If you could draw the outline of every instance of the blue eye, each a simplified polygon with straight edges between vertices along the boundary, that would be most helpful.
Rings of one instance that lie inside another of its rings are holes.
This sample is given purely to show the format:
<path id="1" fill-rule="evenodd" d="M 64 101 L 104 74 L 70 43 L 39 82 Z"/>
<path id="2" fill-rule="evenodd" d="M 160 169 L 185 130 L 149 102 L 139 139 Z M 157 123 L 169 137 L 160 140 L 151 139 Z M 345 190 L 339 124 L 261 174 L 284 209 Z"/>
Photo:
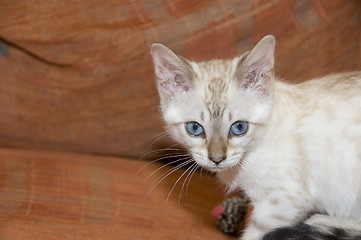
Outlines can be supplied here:
<path id="1" fill-rule="evenodd" d="M 204 131 L 203 127 L 198 123 L 196 122 L 187 122 L 186 124 L 186 128 L 189 134 L 193 136 L 199 136 L 204 135 Z"/>
<path id="2" fill-rule="evenodd" d="M 248 123 L 245 121 L 238 121 L 236 122 L 231 126 L 230 130 L 230 134 L 232 135 L 239 136 L 243 135 L 247 132 L 248 128 Z"/>

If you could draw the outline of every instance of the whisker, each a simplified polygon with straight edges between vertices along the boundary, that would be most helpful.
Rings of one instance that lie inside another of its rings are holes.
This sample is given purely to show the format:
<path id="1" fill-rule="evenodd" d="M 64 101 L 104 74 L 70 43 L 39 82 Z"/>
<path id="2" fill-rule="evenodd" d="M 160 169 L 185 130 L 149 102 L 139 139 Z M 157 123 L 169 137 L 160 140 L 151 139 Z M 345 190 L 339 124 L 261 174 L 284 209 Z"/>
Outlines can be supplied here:
<path id="1" fill-rule="evenodd" d="M 177 145 L 179 144 L 173 144 L 173 145 L 167 148 L 159 149 L 154 150 L 144 154 L 139 158 L 141 160 L 147 156 L 152 154 L 155 153 L 169 151 L 181 151 L 185 152 L 185 150 L 181 149 L 172 148 Z"/>
<path id="2" fill-rule="evenodd" d="M 167 197 L 166 202 L 168 205 L 169 198 L 170 196 L 177 184 L 188 171 L 190 169 L 194 167 L 194 164 L 197 164 L 195 163 L 193 164 L 184 171 L 174 184 Z"/>
<path id="3" fill-rule="evenodd" d="M 190 176 L 193 175 L 197 168 L 198 167 L 196 162 L 193 163 L 191 167 L 193 167 L 190 170 L 183 183 L 182 186 L 179 196 L 178 203 L 179 206 L 180 204 L 181 198 L 184 188 L 185 184 Z M 189 181 L 187 185 L 188 187 L 189 183 Z"/>
<path id="4" fill-rule="evenodd" d="M 170 159 L 182 157 L 191 157 L 191 155 L 186 153 L 187 154 L 170 154 L 159 158 L 155 160 L 151 161 L 151 163 L 153 163 L 157 161 L 160 161 Z"/>
<path id="5" fill-rule="evenodd" d="M 162 152 L 172 151 L 187 152 L 186 150 L 179 148 L 171 148 L 176 145 L 172 145 L 171 147 L 167 148 L 153 150 L 145 154 L 141 157 L 138 159 L 142 159 L 149 155 Z"/>
<path id="6" fill-rule="evenodd" d="M 236 169 L 236 171 L 240 171 L 242 166 L 241 162 L 237 163 L 234 167 Z"/>
<path id="7" fill-rule="evenodd" d="M 158 182 L 160 178 L 160 182 L 162 181 L 172 173 L 185 166 L 191 162 L 191 159 L 189 158 L 181 158 L 183 159 L 174 160 L 177 162 L 181 161 L 183 162 L 171 168 L 164 173 L 159 177 L 158 178 L 155 182 Z M 166 166 L 162 166 L 161 168 L 165 167 Z M 159 170 L 158 168 L 157 171 Z"/>
<path id="8" fill-rule="evenodd" d="M 197 170 L 199 166 L 197 165 L 199 164 L 197 164 L 191 176 L 190 177 L 186 187 L 186 196 L 188 196 L 188 191 L 189 185 L 193 176 Z"/>
<path id="9" fill-rule="evenodd" d="M 203 167 L 201 167 L 200 170 L 200 178 L 202 178 L 203 171 Z"/>
<path id="10" fill-rule="evenodd" d="M 143 139 L 142 141 L 148 141 L 156 138 L 160 136 L 161 135 L 165 135 L 170 133 L 172 131 L 167 130 L 165 131 L 163 131 L 153 136 Z"/>
<path id="11" fill-rule="evenodd" d="M 158 134 L 154 137 L 152 138 L 156 138 L 144 151 L 144 152 L 148 152 L 146 151 L 150 148 L 157 142 L 161 139 L 168 135 L 169 135 L 170 131 L 168 131 Z"/>
<path id="12" fill-rule="evenodd" d="M 155 182 L 151 188 L 148 193 L 149 194 L 153 191 L 155 187 L 159 185 L 163 180 L 171 174 L 183 167 L 192 162 L 192 160 L 189 160 L 176 166 L 172 168 L 165 173 L 160 176 Z"/>
<path id="13" fill-rule="evenodd" d="M 175 153 L 171 154 L 165 155 L 156 159 L 158 160 L 156 161 L 165 160 L 171 158 L 179 157 L 190 156 L 190 154 L 188 153 L 183 153 L 173 154 Z"/>
<path id="14" fill-rule="evenodd" d="M 163 165 L 151 173 L 144 181 L 148 180 L 149 178 L 157 172 L 165 167 L 178 162 L 186 160 L 190 157 L 188 156 L 184 156 L 183 158 L 177 159 L 173 161 Z"/>
<path id="15" fill-rule="evenodd" d="M 191 155 L 187 154 L 169 154 L 169 155 L 161 157 L 157 159 L 151 161 L 146 164 L 140 169 L 136 172 L 138 173 L 140 172 L 145 168 L 151 164 L 168 158 L 183 157 L 188 157 Z M 166 166 L 170 165 L 168 164 L 164 165 Z"/>
<path id="16" fill-rule="evenodd" d="M 163 154 L 159 157 L 151 161 L 156 161 L 169 158 L 175 157 L 183 155 L 190 155 L 189 153 L 185 152 L 168 152 L 170 153 L 165 153 Z"/>

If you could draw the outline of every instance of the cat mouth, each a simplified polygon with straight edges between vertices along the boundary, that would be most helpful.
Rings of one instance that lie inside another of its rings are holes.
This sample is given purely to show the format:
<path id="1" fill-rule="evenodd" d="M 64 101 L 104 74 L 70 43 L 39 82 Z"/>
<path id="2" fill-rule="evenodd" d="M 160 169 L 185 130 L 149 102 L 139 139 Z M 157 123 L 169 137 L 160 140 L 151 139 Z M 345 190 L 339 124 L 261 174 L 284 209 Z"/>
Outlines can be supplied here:
<path id="1" fill-rule="evenodd" d="M 222 161 L 217 163 L 209 160 L 208 158 L 205 158 L 199 154 L 195 153 L 193 158 L 199 165 L 200 166 L 209 171 L 214 173 L 218 173 L 224 171 L 233 167 L 236 165 L 233 161 L 230 162 L 228 158 Z"/>
<path id="2" fill-rule="evenodd" d="M 238 166 L 242 164 L 242 158 L 237 161 L 233 161 L 236 159 L 226 159 L 228 160 L 223 162 L 216 164 L 217 163 L 207 164 L 208 166 L 206 168 L 215 173 L 219 173 L 220 172 L 225 171 Z"/>
<path id="3" fill-rule="evenodd" d="M 230 167 L 218 164 L 212 164 L 206 163 L 208 164 L 198 164 L 205 169 L 210 172 L 216 173 L 221 172 L 229 168 Z"/>
<path id="4" fill-rule="evenodd" d="M 216 173 L 218 173 L 226 170 L 232 167 L 232 166 L 225 165 L 215 164 L 210 165 L 212 166 L 208 166 L 208 169 L 213 172 Z"/>

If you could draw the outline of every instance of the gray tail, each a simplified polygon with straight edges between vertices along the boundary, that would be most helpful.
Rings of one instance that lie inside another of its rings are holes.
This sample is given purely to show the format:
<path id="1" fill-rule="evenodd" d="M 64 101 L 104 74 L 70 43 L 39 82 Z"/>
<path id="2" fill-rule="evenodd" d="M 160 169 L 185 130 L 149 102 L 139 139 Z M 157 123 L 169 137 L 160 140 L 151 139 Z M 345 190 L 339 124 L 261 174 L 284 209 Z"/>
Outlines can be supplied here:
<path id="1" fill-rule="evenodd" d="M 361 240 L 361 231 L 355 230 L 350 230 L 337 227 L 327 227 L 313 226 L 305 223 L 301 223 L 293 226 L 284 227 L 276 229 L 267 234 L 263 238 L 263 240 Z"/>

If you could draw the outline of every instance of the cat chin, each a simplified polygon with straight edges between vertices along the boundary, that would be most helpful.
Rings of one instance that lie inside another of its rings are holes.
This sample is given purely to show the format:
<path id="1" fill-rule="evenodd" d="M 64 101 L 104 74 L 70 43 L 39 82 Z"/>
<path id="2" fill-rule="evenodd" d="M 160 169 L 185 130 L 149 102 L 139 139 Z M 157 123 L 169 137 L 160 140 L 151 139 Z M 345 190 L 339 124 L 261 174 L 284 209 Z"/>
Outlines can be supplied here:
<path id="1" fill-rule="evenodd" d="M 210 172 L 215 173 L 220 173 L 225 171 L 229 169 L 230 169 L 230 167 L 220 168 L 216 167 L 216 168 L 209 169 Z"/>
<path id="2" fill-rule="evenodd" d="M 234 167 L 234 165 L 218 165 L 212 164 L 211 166 L 209 165 L 204 165 L 198 164 L 202 167 L 208 171 L 214 173 L 220 173 L 224 171 L 228 170 Z"/>

